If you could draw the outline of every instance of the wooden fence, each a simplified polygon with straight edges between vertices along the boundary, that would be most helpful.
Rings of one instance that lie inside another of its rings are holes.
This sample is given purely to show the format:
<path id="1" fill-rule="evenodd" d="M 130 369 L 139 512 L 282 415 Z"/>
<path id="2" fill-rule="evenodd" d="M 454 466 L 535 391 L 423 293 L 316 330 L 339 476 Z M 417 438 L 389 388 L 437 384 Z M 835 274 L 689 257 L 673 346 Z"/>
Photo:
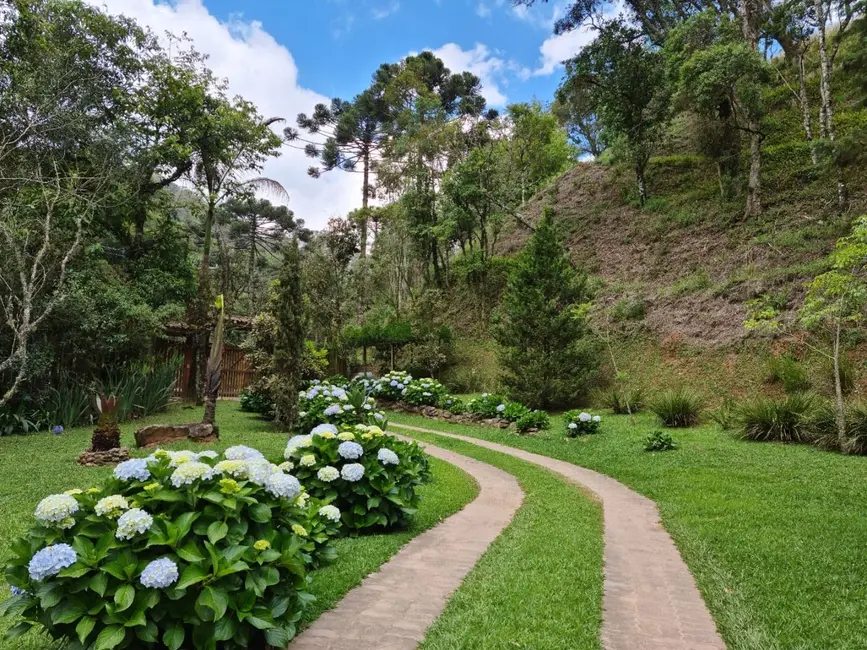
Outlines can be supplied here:
<path id="1" fill-rule="evenodd" d="M 242 390 L 256 378 L 256 374 L 250 366 L 242 349 L 229 345 L 224 345 L 222 363 L 222 371 L 220 397 L 225 398 L 237 398 Z M 189 346 L 184 346 L 176 350 L 183 355 L 183 362 L 178 370 L 174 392 L 174 397 L 181 399 L 188 398 L 187 391 L 193 358 L 193 349 Z"/>

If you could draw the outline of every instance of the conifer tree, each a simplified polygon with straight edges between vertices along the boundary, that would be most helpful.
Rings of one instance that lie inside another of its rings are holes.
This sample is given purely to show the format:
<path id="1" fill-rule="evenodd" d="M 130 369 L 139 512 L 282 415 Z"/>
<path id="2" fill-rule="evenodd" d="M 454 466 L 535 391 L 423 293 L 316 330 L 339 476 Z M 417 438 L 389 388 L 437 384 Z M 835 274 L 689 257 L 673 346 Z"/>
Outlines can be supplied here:
<path id="1" fill-rule="evenodd" d="M 510 397 L 536 408 L 572 405 L 584 395 L 597 375 L 599 363 L 599 348 L 588 325 L 586 315 L 588 299 L 586 276 L 574 268 L 554 227 L 552 210 L 549 206 L 544 211 L 536 230 L 516 260 L 503 297 L 494 330 L 495 337 L 501 347 L 500 364 L 503 371 L 503 383 Z"/>
<path id="2" fill-rule="evenodd" d="M 283 262 L 278 280 L 279 286 L 274 307 L 274 314 L 277 324 L 274 349 L 274 359 L 275 379 L 273 387 L 273 394 L 275 406 L 275 420 L 285 428 L 290 430 L 294 427 L 297 415 L 298 395 L 304 342 L 303 323 L 303 303 L 300 274 L 300 258 L 297 239 L 293 238 L 285 247 L 283 255 Z"/>

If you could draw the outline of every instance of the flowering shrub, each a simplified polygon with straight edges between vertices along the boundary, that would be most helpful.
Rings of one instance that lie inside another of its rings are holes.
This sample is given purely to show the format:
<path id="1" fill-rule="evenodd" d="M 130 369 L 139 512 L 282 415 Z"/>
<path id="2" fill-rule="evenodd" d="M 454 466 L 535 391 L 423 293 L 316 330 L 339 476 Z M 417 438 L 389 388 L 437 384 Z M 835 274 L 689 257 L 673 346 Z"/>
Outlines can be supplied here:
<path id="1" fill-rule="evenodd" d="M 338 532 L 339 510 L 310 498 L 295 477 L 285 472 L 291 465 L 273 466 L 254 449 L 233 446 L 221 459 L 216 452 L 156 452 L 146 459 L 132 459 L 115 467 L 113 478 L 102 487 L 48 496 L 35 508 L 36 525 L 11 545 L 5 576 L 14 594 L 0 606 L 0 614 L 21 619 L 8 633 L 14 638 L 36 626 L 71 649 L 158 648 L 232 649 L 265 646 L 285 647 L 295 633 L 295 624 L 309 595 L 305 593 L 307 569 L 331 554 L 329 538 Z"/>
<path id="2" fill-rule="evenodd" d="M 404 372 L 393 371 L 383 376 L 377 381 L 373 392 L 376 395 L 392 401 L 398 401 L 403 399 L 404 391 L 413 380 L 412 376 L 408 373 Z"/>
<path id="3" fill-rule="evenodd" d="M 506 409 L 506 403 L 508 400 L 501 396 L 493 394 L 483 393 L 480 397 L 472 399 L 467 403 L 466 407 L 468 412 L 477 414 L 487 418 L 504 417 L 504 413 Z"/>
<path id="4" fill-rule="evenodd" d="M 443 396 L 438 406 L 443 409 L 447 410 L 454 414 L 462 414 L 466 412 L 467 408 L 464 402 L 459 398 L 447 394 Z"/>
<path id="5" fill-rule="evenodd" d="M 314 381 L 309 390 L 299 392 L 299 409 L 297 425 L 300 430 L 308 430 L 321 423 L 328 423 L 340 426 L 353 426 L 357 424 L 384 424 L 384 415 L 375 410 L 375 401 L 373 397 L 368 396 L 363 388 L 357 387 L 349 389 L 327 382 Z"/>
<path id="6" fill-rule="evenodd" d="M 520 433 L 524 433 L 531 429 L 543 430 L 548 428 L 550 424 L 549 416 L 544 410 L 533 410 L 526 413 L 518 418 L 515 422 L 516 430 Z"/>
<path id="7" fill-rule="evenodd" d="M 547 429 L 549 425 L 549 416 L 544 410 L 531 410 L 521 403 L 508 400 L 499 395 L 483 393 L 481 397 L 469 401 L 466 406 L 466 411 L 480 415 L 486 418 L 500 418 L 514 422 L 518 432 L 522 433 L 531 428 L 542 429 Z"/>
<path id="8" fill-rule="evenodd" d="M 402 401 L 407 403 L 419 406 L 437 406 L 448 398 L 448 389 L 435 379 L 425 378 L 411 381 L 403 390 Z"/>
<path id="9" fill-rule="evenodd" d="M 296 474 L 314 498 L 336 506 L 341 514 L 341 521 L 347 532 L 354 533 L 369 529 L 398 526 L 406 523 L 407 517 L 413 514 L 418 504 L 417 486 L 430 477 L 427 457 L 416 443 L 408 443 L 386 434 L 377 426 L 358 425 L 340 430 L 333 425 L 323 424 L 313 429 L 310 434 L 294 436 L 289 442 L 285 451 L 285 459 L 296 466 Z"/>
<path id="10" fill-rule="evenodd" d="M 570 437 L 575 437 L 583 435 L 597 434 L 602 418 L 598 415 L 594 415 L 578 410 L 572 410 L 564 413 L 563 416 L 566 429 L 566 435 Z"/>

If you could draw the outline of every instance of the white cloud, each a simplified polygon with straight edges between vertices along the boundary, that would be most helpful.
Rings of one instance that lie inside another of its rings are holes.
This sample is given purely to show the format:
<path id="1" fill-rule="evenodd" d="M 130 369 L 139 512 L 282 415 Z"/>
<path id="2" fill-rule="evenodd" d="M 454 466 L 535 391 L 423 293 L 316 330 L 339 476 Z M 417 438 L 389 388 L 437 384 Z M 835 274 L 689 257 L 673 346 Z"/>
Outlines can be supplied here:
<path id="1" fill-rule="evenodd" d="M 500 88 L 500 84 L 505 82 L 504 74 L 509 68 L 509 64 L 502 59 L 493 55 L 488 47 L 478 42 L 471 50 L 464 50 L 455 43 L 448 43 L 431 51 L 444 62 L 447 67 L 454 72 L 468 71 L 479 77 L 482 84 L 482 93 L 490 106 L 505 106 L 507 98 Z"/>
<path id="2" fill-rule="evenodd" d="M 537 76 L 544 76 L 552 74 L 557 68 L 561 66 L 562 62 L 575 56 L 580 52 L 582 48 L 591 42 L 595 36 L 593 29 L 588 26 L 583 26 L 577 29 L 558 35 L 552 35 L 545 40 L 540 47 L 541 58 L 539 67 L 532 73 Z"/>
<path id="3" fill-rule="evenodd" d="M 482 1 L 483 2 L 479 2 L 476 8 L 476 14 L 482 18 L 486 18 L 490 17 L 491 13 L 491 9 L 486 3 Z"/>
<path id="4" fill-rule="evenodd" d="M 223 23 L 209 13 L 200 0 L 179 0 L 171 5 L 152 0 L 88 0 L 94 4 L 105 7 L 109 13 L 127 15 L 161 35 L 167 31 L 177 34 L 187 33 L 197 50 L 209 55 L 208 65 L 217 76 L 228 79 L 230 91 L 254 102 L 264 117 L 281 116 L 293 125 L 298 112 L 310 112 L 316 103 L 330 101 L 326 97 L 301 86 L 298 81 L 298 68 L 289 50 L 267 33 L 259 22 L 245 22 L 236 16 Z M 359 175 L 335 171 L 324 174 L 319 180 L 308 177 L 306 171 L 312 161 L 301 151 L 285 147 L 281 156 L 266 163 L 263 174 L 279 181 L 290 195 L 289 208 L 310 227 L 322 228 L 330 216 L 343 215 L 360 204 L 361 184 Z"/>
<path id="5" fill-rule="evenodd" d="M 375 20 L 381 20 L 396 12 L 400 9 L 400 2 L 397 0 L 392 0 L 389 5 L 378 8 L 372 10 L 372 15 Z"/>

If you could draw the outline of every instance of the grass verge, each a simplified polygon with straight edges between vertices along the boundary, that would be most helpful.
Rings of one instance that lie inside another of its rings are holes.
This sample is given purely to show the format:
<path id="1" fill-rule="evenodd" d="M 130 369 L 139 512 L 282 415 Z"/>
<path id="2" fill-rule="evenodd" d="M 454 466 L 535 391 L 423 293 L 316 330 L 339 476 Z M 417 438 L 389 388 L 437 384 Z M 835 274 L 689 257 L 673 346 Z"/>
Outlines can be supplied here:
<path id="1" fill-rule="evenodd" d="M 642 450 L 645 435 L 659 427 L 652 415 L 639 415 L 633 427 L 628 416 L 604 416 L 600 434 L 575 440 L 565 439 L 561 417 L 552 418 L 551 429 L 537 436 L 524 437 L 491 428 L 456 425 L 414 416 L 393 414 L 392 421 L 490 440 L 602 471 L 657 502 L 663 521 L 695 576 L 729 650 L 853 650 L 867 647 L 867 611 L 860 604 L 867 600 L 867 565 L 862 561 L 867 530 L 867 458 L 841 456 L 811 447 L 740 441 L 709 426 L 672 431 L 682 447 L 676 451 L 650 454 Z"/>
<path id="2" fill-rule="evenodd" d="M 3 478 L 3 488 L 0 492 L 0 561 L 7 556 L 9 542 L 33 524 L 33 512 L 38 502 L 45 496 L 75 487 L 86 488 L 102 482 L 111 473 L 111 468 L 83 468 L 76 463 L 77 455 L 89 445 L 91 430 L 77 427 L 57 437 L 43 432 L 37 435 L 0 437 L 0 474 Z M 311 590 L 318 600 L 304 614 L 302 626 L 309 623 L 393 555 L 409 540 L 459 510 L 478 495 L 478 486 L 472 478 L 462 470 L 442 461 L 431 459 L 434 481 L 421 487 L 422 502 L 408 529 L 391 533 L 336 540 L 338 559 L 314 573 Z M 240 411 L 235 402 L 220 402 L 217 415 L 221 438 L 214 449 L 221 450 L 231 445 L 244 444 L 257 448 L 270 458 L 281 458 L 287 439 L 286 434 L 277 432 L 270 423 Z M 133 430 L 147 423 L 189 421 L 200 415 L 200 411 L 174 408 L 169 412 L 143 421 L 122 425 L 122 444 L 133 446 Z M 45 650 L 53 645 L 47 637 L 31 634 L 11 642 L 0 641 L 0 650 Z M 8 594 L 0 573 L 0 601 Z M 166 448 L 196 448 L 195 444 L 179 443 Z M 0 623 L 0 639 L 8 626 Z"/>
<path id="3" fill-rule="evenodd" d="M 602 518 L 599 504 L 555 474 L 505 454 L 481 448 L 473 444 L 444 437 L 416 432 L 400 432 L 418 439 L 501 468 L 516 477 L 525 493 L 525 499 L 512 522 L 490 547 L 450 600 L 444 612 L 429 630 L 419 650 L 487 650 L 498 648 L 537 650 L 594 650 L 600 648 L 602 573 Z"/>

